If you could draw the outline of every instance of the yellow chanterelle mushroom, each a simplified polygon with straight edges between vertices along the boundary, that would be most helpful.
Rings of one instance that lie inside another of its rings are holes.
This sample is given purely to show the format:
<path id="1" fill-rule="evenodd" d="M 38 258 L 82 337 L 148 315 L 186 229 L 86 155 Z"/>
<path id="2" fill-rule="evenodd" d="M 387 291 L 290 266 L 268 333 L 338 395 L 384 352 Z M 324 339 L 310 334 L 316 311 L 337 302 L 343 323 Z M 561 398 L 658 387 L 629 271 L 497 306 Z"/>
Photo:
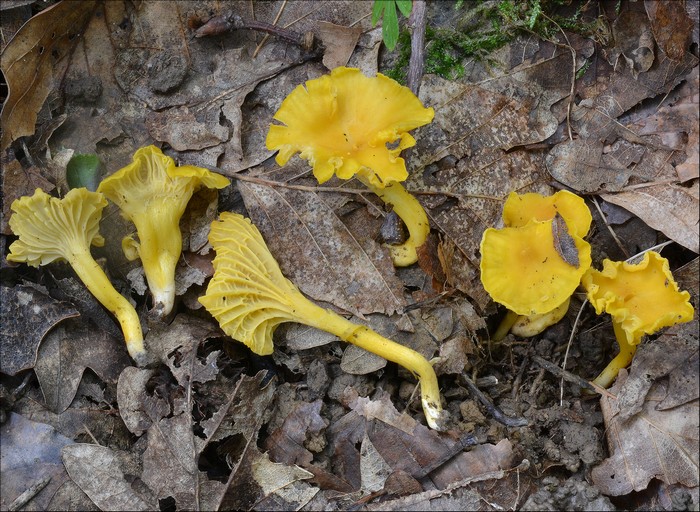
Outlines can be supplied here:
<path id="1" fill-rule="evenodd" d="M 215 271 L 205 294 L 199 300 L 218 321 L 225 332 L 233 338 L 247 345 L 256 354 L 265 355 L 273 353 L 272 335 L 278 325 L 285 322 L 297 322 L 327 331 L 346 341 L 403 366 L 417 376 L 420 382 L 423 408 L 428 424 L 435 429 L 441 428 L 443 421 L 439 390 L 436 375 L 430 363 L 419 353 L 384 337 L 364 326 L 355 324 L 329 310 L 319 307 L 302 295 L 295 285 L 283 276 L 277 263 L 271 254 L 257 228 L 247 219 L 237 214 L 225 212 L 212 225 L 209 239 L 216 253 L 213 264 Z"/>
<path id="2" fill-rule="evenodd" d="M 604 260 L 602 272 L 591 268 L 583 277 L 582 283 L 587 292 L 588 298 L 598 314 L 605 312 L 611 315 L 616 339 L 619 345 L 619 353 L 593 382 L 603 387 L 609 387 L 615 379 L 620 369 L 630 364 L 640 342 L 645 334 L 652 334 L 664 327 L 691 321 L 694 315 L 694 307 L 689 303 L 690 294 L 686 291 L 681 292 L 671 273 L 668 261 L 656 252 L 651 251 L 644 254 L 642 261 L 637 264 Z"/>
<path id="3" fill-rule="evenodd" d="M 101 193 L 91 192 L 84 188 L 70 190 L 63 199 L 51 197 L 40 189 L 36 190 L 33 196 L 25 196 L 14 201 L 11 206 L 13 213 L 9 221 L 11 229 L 20 238 L 11 244 L 8 261 L 21 262 L 36 267 L 56 261 L 67 261 L 81 280 L 100 303 L 117 317 L 122 329 L 129 354 L 139 364 L 145 363 L 146 356 L 140 322 L 135 309 L 127 299 L 117 292 L 102 269 L 90 254 L 90 245 L 101 246 L 105 241 L 99 234 L 99 221 L 107 201 Z"/>
<path id="4" fill-rule="evenodd" d="M 179 226 L 180 219 L 195 190 L 202 186 L 220 189 L 225 187 L 231 182 L 222 175 L 191 165 L 177 166 L 172 158 L 165 155 L 156 146 L 148 146 L 135 151 L 133 162 L 102 181 L 97 190 L 121 208 L 123 216 L 133 222 L 137 231 L 138 241 L 131 237 L 126 237 L 121 244 L 128 259 L 141 259 L 149 288 L 153 296 L 155 312 L 161 316 L 169 314 L 173 308 L 175 296 L 175 270 L 182 251 L 182 237 Z"/>
<path id="5" fill-rule="evenodd" d="M 374 77 L 367 77 L 358 68 L 337 67 L 330 74 L 309 81 L 293 90 L 282 103 L 274 118 L 284 125 L 272 125 L 266 139 L 267 149 L 279 151 L 275 160 L 282 167 L 297 152 L 312 165 L 314 174 L 319 183 L 324 183 L 335 174 L 341 179 L 349 179 L 355 176 L 390 206 L 406 225 L 410 237 L 402 244 L 388 246 L 395 266 L 407 266 L 417 261 L 416 248 L 424 243 L 429 232 L 429 222 L 423 207 L 400 183 L 408 177 L 405 162 L 399 155 L 402 150 L 414 146 L 417 141 L 407 132 L 431 122 L 434 116 L 433 108 L 425 108 L 417 97 L 406 87 L 379 73 Z"/>

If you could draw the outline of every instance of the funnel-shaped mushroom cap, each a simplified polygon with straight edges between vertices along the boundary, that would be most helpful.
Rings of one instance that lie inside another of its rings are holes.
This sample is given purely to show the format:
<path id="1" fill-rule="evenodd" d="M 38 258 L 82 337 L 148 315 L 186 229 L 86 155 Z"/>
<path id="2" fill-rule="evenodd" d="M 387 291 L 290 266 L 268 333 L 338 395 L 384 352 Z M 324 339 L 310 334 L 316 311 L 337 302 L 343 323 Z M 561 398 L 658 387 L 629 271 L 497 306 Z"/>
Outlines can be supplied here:
<path id="1" fill-rule="evenodd" d="M 133 158 L 133 162 L 102 181 L 97 190 L 119 206 L 124 216 L 135 224 L 139 241 L 127 238 L 123 244 L 127 258 L 137 253 L 142 262 L 148 283 L 156 305 L 165 316 L 173 308 L 175 289 L 175 268 L 182 250 L 182 238 L 179 227 L 179 221 L 193 193 L 201 186 L 220 189 L 225 187 L 231 182 L 226 178 L 203 168 L 187 165 L 178 167 L 172 158 L 165 155 L 154 145 L 137 150 Z"/>
<path id="2" fill-rule="evenodd" d="M 104 240 L 99 233 L 99 223 L 103 209 L 108 203 L 102 194 L 91 192 L 84 188 L 70 190 L 62 200 L 52 197 L 38 188 L 32 196 L 25 196 L 14 201 L 11 208 L 14 213 L 11 217 L 9 223 L 12 230 L 20 238 L 11 244 L 7 261 L 24 262 L 35 267 L 57 261 L 67 260 L 72 253 L 92 245 L 103 246 Z"/>
<path id="3" fill-rule="evenodd" d="M 519 315 L 531 315 L 547 313 L 560 305 L 570 297 L 580 283 L 581 278 L 592 262 L 590 245 L 578 236 L 570 237 L 578 256 L 578 265 L 572 264 L 564 259 L 556 249 L 553 228 L 554 220 L 549 220 L 544 222 L 532 221 L 520 228 L 487 229 L 484 233 L 481 244 L 481 279 L 485 289 L 493 299 Z"/>
<path id="4" fill-rule="evenodd" d="M 582 198 L 566 190 L 562 190 L 550 196 L 545 196 L 535 193 L 518 194 L 512 191 L 504 205 L 502 216 L 506 227 L 522 227 L 532 220 L 543 221 L 553 219 L 558 212 L 564 220 L 572 236 L 584 237 L 588 233 L 592 221 L 592 217 L 589 209 Z"/>
<path id="5" fill-rule="evenodd" d="M 335 172 L 340 179 L 348 179 L 364 168 L 371 169 L 369 180 L 375 187 L 382 187 L 389 182 L 404 181 L 407 177 L 407 170 L 403 159 L 398 156 L 402 150 L 415 145 L 415 139 L 407 132 L 432 121 L 434 114 L 433 108 L 425 108 L 420 101 L 408 88 L 381 74 L 367 78 L 359 69 L 339 67 L 332 70 L 330 74 L 306 82 L 305 86 L 297 86 L 282 103 L 274 118 L 285 125 L 271 125 L 266 141 L 267 149 L 279 151 L 275 161 L 282 166 L 297 152 L 313 166 L 313 172 L 319 183 L 326 182 Z M 396 144 L 392 150 L 386 144 Z"/>
<path id="6" fill-rule="evenodd" d="M 90 252 L 90 244 L 101 246 L 105 240 L 99 235 L 99 221 L 107 201 L 101 193 L 88 191 L 85 187 L 70 190 L 63 199 L 53 198 L 38 188 L 32 197 L 26 196 L 12 202 L 13 214 L 9 222 L 11 229 L 20 238 L 10 245 L 9 261 L 24 262 L 34 267 L 65 259 L 97 300 L 117 317 L 122 328 L 129 353 L 140 364 L 146 363 L 143 336 L 138 315 L 130 302 L 118 293 Z"/>
<path id="7" fill-rule="evenodd" d="M 295 303 L 306 300 L 292 283 L 283 276 L 277 262 L 272 256 L 257 228 L 248 219 L 233 213 L 223 212 L 218 220 L 212 223 L 209 240 L 217 254 L 213 262 L 215 272 L 204 295 L 198 299 L 219 322 L 223 330 L 230 336 L 246 345 L 258 355 L 270 355 L 273 351 L 272 333 L 279 324 L 294 320 Z"/>
<path id="8" fill-rule="evenodd" d="M 637 264 L 604 260 L 602 272 L 590 268 L 581 281 L 587 292 L 588 298 L 598 314 L 606 312 L 612 316 L 613 320 L 619 327 L 615 332 L 623 331 L 628 345 L 637 345 L 644 334 L 652 334 L 662 328 L 676 324 L 691 321 L 695 312 L 689 301 L 690 296 L 687 291 L 680 291 L 670 271 L 668 260 L 655 252 L 651 251 L 644 254 L 642 261 Z"/>

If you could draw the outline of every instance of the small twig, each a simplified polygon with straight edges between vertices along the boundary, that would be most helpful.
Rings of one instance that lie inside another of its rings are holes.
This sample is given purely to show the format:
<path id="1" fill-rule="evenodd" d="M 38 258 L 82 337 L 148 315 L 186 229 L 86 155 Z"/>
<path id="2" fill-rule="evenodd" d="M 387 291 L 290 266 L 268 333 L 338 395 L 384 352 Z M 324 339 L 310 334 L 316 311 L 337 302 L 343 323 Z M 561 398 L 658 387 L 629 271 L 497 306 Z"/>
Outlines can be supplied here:
<path id="1" fill-rule="evenodd" d="M 571 121 L 570 119 L 572 106 L 574 102 L 574 98 L 576 74 L 576 52 L 569 40 L 565 32 L 557 22 L 542 12 L 543 16 L 554 24 L 561 32 L 567 44 L 563 45 L 557 41 L 551 41 L 553 44 L 563 46 L 569 49 L 572 55 L 572 72 L 571 85 L 568 99 L 566 120 L 567 122 L 567 129 L 569 140 L 573 140 L 573 137 L 571 129 Z"/>
<path id="2" fill-rule="evenodd" d="M 534 362 L 544 369 L 548 371 L 556 376 L 560 377 L 568 382 L 575 384 L 583 388 L 594 391 L 595 387 L 586 380 L 576 375 L 561 368 L 557 365 L 537 355 L 533 355 L 532 358 Z"/>
<path id="3" fill-rule="evenodd" d="M 574 337 L 583 311 L 585 306 L 589 302 L 586 298 L 582 304 L 576 317 L 573 325 L 571 331 L 569 339 L 567 345 L 562 365 L 562 371 L 565 371 L 566 366 L 570 349 L 571 345 L 572 347 Z M 564 385 L 564 379 L 562 378 L 560 385 L 560 405 L 563 405 Z"/>
<path id="4" fill-rule="evenodd" d="M 240 17 L 234 14 L 225 16 L 217 16 L 213 17 L 202 26 L 195 31 L 194 36 L 196 38 L 220 34 L 229 31 L 243 29 L 261 31 L 280 38 L 299 46 L 305 51 L 310 52 L 315 48 L 321 50 L 312 32 L 308 32 L 303 34 L 267 23 L 255 20 L 249 20 L 245 21 Z"/>
<path id="5" fill-rule="evenodd" d="M 229 174 L 224 170 L 214 166 L 208 166 L 207 168 L 225 175 L 233 179 L 274 187 L 278 187 L 315 193 L 324 192 L 329 192 L 353 194 L 363 196 L 371 192 L 365 189 L 357 189 L 338 187 L 323 187 L 296 185 L 238 173 Z M 461 194 L 445 191 L 427 191 L 411 190 L 407 189 L 408 192 L 415 195 L 436 195 L 450 197 L 462 200 L 465 198 L 473 198 L 489 200 L 501 202 L 503 198 L 492 196 L 473 194 Z"/>
<path id="6" fill-rule="evenodd" d="M 520 368 L 516 377 L 513 382 L 511 393 L 511 398 L 515 399 L 517 396 L 519 387 L 524 375 L 526 369 L 529 364 L 529 355 L 526 355 L 524 358 Z"/>
<path id="7" fill-rule="evenodd" d="M 265 34 L 261 41 L 256 47 L 252 55 L 252 59 L 255 59 L 262 48 L 268 39 L 271 34 Z M 276 26 L 280 18 L 287 3 L 287 0 L 284 0 L 281 5 L 275 18 L 272 24 Z"/>
<path id="8" fill-rule="evenodd" d="M 466 385 L 473 396 L 478 399 L 481 404 L 486 408 L 488 413 L 497 421 L 509 427 L 520 427 L 528 425 L 528 420 L 521 417 L 509 417 L 499 408 L 488 399 L 465 373 L 462 373 L 462 377 Z"/>
<path id="9" fill-rule="evenodd" d="M 19 510 L 22 508 L 42 490 L 51 481 L 51 477 L 45 477 L 27 489 L 14 500 L 8 507 L 8 511 L 14 511 Z"/>
<path id="10" fill-rule="evenodd" d="M 83 423 L 82 425 L 89 437 L 92 439 L 93 443 L 99 446 L 102 446 L 98 441 L 89 428 Z"/>
<path id="11" fill-rule="evenodd" d="M 595 196 L 590 196 L 593 202 L 607 229 L 618 246 L 625 256 L 627 258 L 631 257 L 625 248 L 608 222 Z"/>
<path id="12" fill-rule="evenodd" d="M 426 18 L 426 0 L 414 0 L 411 14 L 409 20 L 409 26 L 412 30 L 411 37 L 411 52 L 407 77 L 407 86 L 417 97 L 424 68 L 424 52 L 425 40 Z"/>

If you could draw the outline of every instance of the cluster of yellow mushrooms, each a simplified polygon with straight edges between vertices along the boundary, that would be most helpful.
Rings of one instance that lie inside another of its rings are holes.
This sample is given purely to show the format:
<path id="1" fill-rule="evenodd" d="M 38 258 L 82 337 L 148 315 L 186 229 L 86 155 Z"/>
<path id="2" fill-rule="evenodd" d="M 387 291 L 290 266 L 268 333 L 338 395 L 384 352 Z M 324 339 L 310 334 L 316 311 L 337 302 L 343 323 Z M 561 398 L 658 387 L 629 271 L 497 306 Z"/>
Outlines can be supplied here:
<path id="1" fill-rule="evenodd" d="M 649 252 L 639 265 L 605 261 L 602 273 L 592 269 L 590 245 L 583 239 L 589 231 L 592 217 L 582 198 L 566 191 L 547 197 L 536 194 L 511 194 L 504 204 L 502 229 L 486 229 L 481 246 L 482 283 L 492 298 L 510 311 L 495 336 L 502 339 L 509 331 L 520 336 L 533 336 L 561 319 L 567 311 L 571 295 L 582 282 L 597 312 L 611 314 L 621 352 L 596 381 L 609 386 L 620 368 L 628 365 L 642 336 L 669 325 L 690 320 L 694 314 L 687 292 L 679 292 L 664 258 Z M 140 365 L 147 361 L 140 319 L 131 303 L 117 292 L 90 252 L 90 245 L 103 245 L 98 223 L 109 198 L 136 227 L 136 236 L 126 236 L 121 245 L 127 258 L 141 260 L 157 314 L 164 317 L 173 310 L 175 294 L 175 270 L 183 245 L 178 223 L 192 195 L 198 187 L 222 189 L 231 183 L 224 176 L 196 166 L 180 166 L 153 145 L 137 150 L 132 163 L 103 180 L 95 193 L 83 188 L 71 190 L 60 200 L 38 189 L 32 197 L 22 197 L 12 204 L 11 230 L 20 238 L 11 244 L 8 260 L 36 266 L 66 260 L 91 292 L 120 322 L 130 356 Z M 357 69 L 341 67 L 294 89 L 278 109 L 266 140 L 267 149 L 277 151 L 276 162 L 283 167 L 296 152 L 310 163 L 320 184 L 335 176 L 341 179 L 357 178 L 393 209 L 406 225 L 409 237 L 403 244 L 387 246 L 396 267 L 416 263 L 417 251 L 429 234 L 428 217 L 419 202 L 400 185 L 408 175 L 401 151 L 416 144 L 409 131 L 431 122 L 434 115 L 409 89 L 384 76 L 367 77 Z M 272 333 L 281 322 L 298 322 L 321 329 L 407 368 L 419 379 L 424 412 L 430 428 L 442 429 L 444 421 L 437 378 L 429 361 L 422 355 L 310 302 L 281 272 L 257 228 L 243 216 L 225 211 L 211 226 L 209 239 L 215 251 L 214 273 L 205 295 L 199 299 L 227 334 L 261 356 L 273 353 Z"/>

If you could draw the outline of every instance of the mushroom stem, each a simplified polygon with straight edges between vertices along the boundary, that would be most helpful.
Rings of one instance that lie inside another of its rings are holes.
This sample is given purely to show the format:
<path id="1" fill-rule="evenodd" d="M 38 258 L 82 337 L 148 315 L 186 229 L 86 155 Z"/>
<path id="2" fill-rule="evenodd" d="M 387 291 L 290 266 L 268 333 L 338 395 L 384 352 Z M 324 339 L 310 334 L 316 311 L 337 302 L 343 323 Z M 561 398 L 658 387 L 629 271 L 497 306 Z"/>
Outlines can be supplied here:
<path id="1" fill-rule="evenodd" d="M 421 388 L 421 397 L 423 409 L 428 423 L 431 428 L 438 430 L 442 430 L 442 410 L 438 382 L 434 369 L 428 360 L 416 351 L 384 337 L 365 326 L 358 325 L 329 310 L 323 308 L 309 301 L 300 295 L 295 304 L 295 321 L 332 333 L 344 341 L 348 342 L 404 367 L 412 373 L 419 381 Z"/>
<path id="2" fill-rule="evenodd" d="M 67 258 L 68 262 L 88 289 L 106 309 L 115 315 L 119 322 L 125 338 L 127 349 L 131 357 L 140 365 L 145 361 L 146 354 L 143 342 L 143 336 L 139 318 L 136 311 L 129 301 L 116 290 L 102 269 L 87 249 L 73 252 Z"/>
<path id="3" fill-rule="evenodd" d="M 138 253 L 144 268 L 149 289 L 153 299 L 154 313 L 161 317 L 167 316 L 172 310 L 175 302 L 175 282 L 174 278 L 177 264 L 182 250 L 182 237 L 179 225 L 180 216 L 176 215 L 159 215 L 155 212 L 152 216 L 133 218 L 139 236 Z"/>
<path id="4" fill-rule="evenodd" d="M 496 342 L 503 340 L 509 332 L 512 327 L 521 316 L 510 310 L 508 310 L 506 315 L 501 321 L 498 327 L 493 335 L 491 339 Z"/>
<path id="5" fill-rule="evenodd" d="M 593 381 L 593 383 L 601 387 L 606 388 L 610 387 L 621 369 L 626 367 L 630 364 L 637 349 L 637 345 L 632 345 L 627 341 L 627 337 L 620 323 L 613 320 L 614 331 L 619 347 L 619 353 Z"/>
<path id="6" fill-rule="evenodd" d="M 418 260 L 416 248 L 422 245 L 426 240 L 430 230 L 428 217 L 420 202 L 412 195 L 398 182 L 394 181 L 383 187 L 376 187 L 370 179 L 370 173 L 375 174 L 369 169 L 365 168 L 357 173 L 357 177 L 369 188 L 387 204 L 391 206 L 396 214 L 402 219 L 408 229 L 409 235 L 408 239 L 401 245 L 388 245 L 394 265 L 400 267 L 411 265 Z"/>

